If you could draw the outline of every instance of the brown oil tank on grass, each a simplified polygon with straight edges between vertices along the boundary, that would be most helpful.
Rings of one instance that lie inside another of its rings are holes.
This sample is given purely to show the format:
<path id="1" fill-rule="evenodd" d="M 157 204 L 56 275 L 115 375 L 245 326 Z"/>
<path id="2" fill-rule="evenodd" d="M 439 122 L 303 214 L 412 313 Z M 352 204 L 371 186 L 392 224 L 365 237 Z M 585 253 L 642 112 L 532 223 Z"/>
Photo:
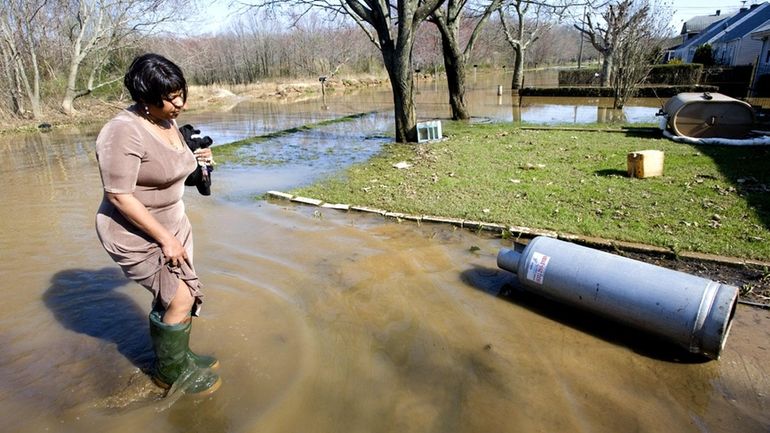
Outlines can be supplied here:
<path id="1" fill-rule="evenodd" d="M 681 93 L 668 100 L 664 106 L 663 110 L 668 116 L 667 126 L 675 135 L 699 138 L 709 138 L 713 137 L 726 138 L 743 138 L 747 137 L 754 124 L 754 111 L 749 103 L 718 93 Z"/>

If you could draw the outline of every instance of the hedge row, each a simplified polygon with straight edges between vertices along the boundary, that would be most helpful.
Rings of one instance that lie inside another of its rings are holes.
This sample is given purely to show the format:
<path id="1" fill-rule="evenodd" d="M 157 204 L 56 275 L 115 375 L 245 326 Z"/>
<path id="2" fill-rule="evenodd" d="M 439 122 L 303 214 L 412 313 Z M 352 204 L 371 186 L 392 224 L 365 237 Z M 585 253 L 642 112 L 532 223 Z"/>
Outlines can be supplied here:
<path id="1" fill-rule="evenodd" d="M 686 86 L 701 82 L 701 77 L 703 73 L 703 65 L 699 64 L 663 64 L 663 65 L 654 65 L 644 83 L 650 84 L 673 85 L 673 86 L 682 85 Z"/>
<path id="2" fill-rule="evenodd" d="M 721 67 L 713 67 L 705 70 L 701 81 L 704 84 L 718 86 L 720 93 L 737 98 L 741 98 L 746 97 L 749 89 L 753 71 L 753 65 L 741 65 L 743 66 Z"/>

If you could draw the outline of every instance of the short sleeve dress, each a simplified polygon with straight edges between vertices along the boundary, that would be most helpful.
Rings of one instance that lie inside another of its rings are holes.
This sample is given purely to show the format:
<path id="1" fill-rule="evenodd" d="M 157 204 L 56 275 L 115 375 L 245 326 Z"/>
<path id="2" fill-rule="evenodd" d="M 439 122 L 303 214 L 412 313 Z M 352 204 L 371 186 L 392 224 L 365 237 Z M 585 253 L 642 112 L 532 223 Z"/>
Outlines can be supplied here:
<path id="1" fill-rule="evenodd" d="M 188 260 L 177 267 L 166 264 L 160 245 L 152 238 L 125 218 L 117 208 L 105 196 L 96 214 L 96 230 L 103 247 L 128 277 L 148 289 L 153 294 L 153 308 L 165 310 L 175 295 L 181 279 L 186 283 L 195 299 L 192 314 L 198 316 L 202 300 L 201 286 L 193 264 L 193 237 L 190 223 L 186 215 L 183 200 L 184 180 L 196 167 L 195 157 L 187 147 L 179 150 L 166 143 L 158 134 L 152 132 L 146 120 L 130 110 L 123 110 L 103 127 L 96 140 L 96 154 L 105 193 L 132 193 L 164 227 L 172 233 L 186 249 Z"/>

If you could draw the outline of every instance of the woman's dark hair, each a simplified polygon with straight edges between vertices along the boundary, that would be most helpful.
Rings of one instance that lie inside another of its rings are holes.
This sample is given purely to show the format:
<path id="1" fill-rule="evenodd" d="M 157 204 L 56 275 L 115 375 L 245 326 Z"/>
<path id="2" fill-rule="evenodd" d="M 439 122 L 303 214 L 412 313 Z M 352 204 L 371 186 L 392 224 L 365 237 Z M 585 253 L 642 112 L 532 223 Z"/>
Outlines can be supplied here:
<path id="1" fill-rule="evenodd" d="M 124 84 L 135 102 L 155 105 L 159 107 L 163 106 L 163 98 L 175 92 L 182 91 L 182 98 L 186 102 L 188 89 L 186 81 L 180 68 L 173 62 L 158 54 L 148 53 L 135 58 L 129 68 L 124 78 Z"/>

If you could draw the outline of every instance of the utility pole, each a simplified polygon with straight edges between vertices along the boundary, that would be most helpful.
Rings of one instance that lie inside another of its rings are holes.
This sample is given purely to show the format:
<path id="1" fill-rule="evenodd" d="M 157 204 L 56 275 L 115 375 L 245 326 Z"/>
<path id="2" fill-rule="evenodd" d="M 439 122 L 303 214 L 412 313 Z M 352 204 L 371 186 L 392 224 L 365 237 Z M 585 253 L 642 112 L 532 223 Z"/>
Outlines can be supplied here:
<path id="1" fill-rule="evenodd" d="M 581 31 L 580 34 L 580 38 L 579 53 L 577 67 L 579 70 L 581 67 L 582 57 L 583 51 L 583 47 L 585 36 Z M 586 16 L 586 7 L 584 6 L 583 16 L 583 20 L 582 25 L 585 26 Z"/>

